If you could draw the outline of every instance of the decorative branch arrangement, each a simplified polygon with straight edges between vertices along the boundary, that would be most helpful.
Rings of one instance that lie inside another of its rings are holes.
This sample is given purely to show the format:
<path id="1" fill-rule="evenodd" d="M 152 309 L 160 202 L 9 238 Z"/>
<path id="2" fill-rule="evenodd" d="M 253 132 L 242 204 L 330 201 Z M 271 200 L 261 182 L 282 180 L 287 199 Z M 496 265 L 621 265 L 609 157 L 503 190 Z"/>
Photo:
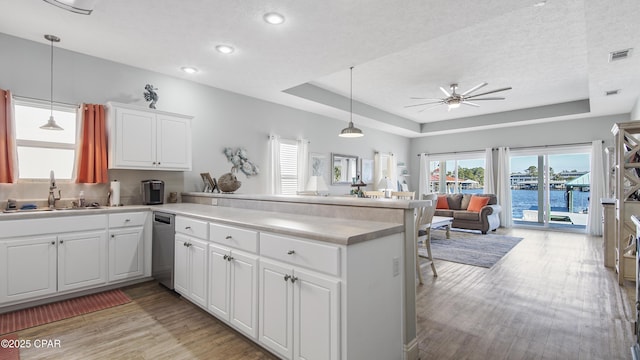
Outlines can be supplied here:
<path id="1" fill-rule="evenodd" d="M 259 175 L 259 168 L 248 159 L 246 149 L 238 148 L 234 151 L 231 147 L 226 147 L 223 152 L 226 156 L 228 160 L 233 164 L 232 170 L 240 170 L 248 177 L 252 175 Z"/>

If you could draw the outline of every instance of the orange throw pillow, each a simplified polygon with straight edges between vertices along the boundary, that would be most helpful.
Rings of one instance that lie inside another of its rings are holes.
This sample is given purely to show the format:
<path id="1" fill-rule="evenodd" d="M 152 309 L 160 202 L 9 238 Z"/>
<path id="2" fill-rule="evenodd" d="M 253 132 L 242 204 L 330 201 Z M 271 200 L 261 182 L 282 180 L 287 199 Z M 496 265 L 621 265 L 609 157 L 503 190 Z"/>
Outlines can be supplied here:
<path id="1" fill-rule="evenodd" d="M 490 199 L 489 197 L 477 196 L 473 195 L 475 196 L 472 196 L 470 202 L 468 206 L 467 211 L 476 212 L 480 212 L 480 211 L 483 207 L 487 205 Z"/>
<path id="2" fill-rule="evenodd" d="M 436 209 L 449 209 L 446 195 L 438 195 L 438 199 L 436 207 Z"/>

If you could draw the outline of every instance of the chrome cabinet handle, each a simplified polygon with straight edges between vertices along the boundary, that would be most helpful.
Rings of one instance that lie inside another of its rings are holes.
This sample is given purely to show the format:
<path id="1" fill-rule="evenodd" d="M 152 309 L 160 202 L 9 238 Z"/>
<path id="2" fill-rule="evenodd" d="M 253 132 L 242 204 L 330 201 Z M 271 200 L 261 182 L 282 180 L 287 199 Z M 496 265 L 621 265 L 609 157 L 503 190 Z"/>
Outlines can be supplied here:
<path id="1" fill-rule="evenodd" d="M 55 245 L 55 241 L 51 241 L 51 245 Z"/>
<path id="2" fill-rule="evenodd" d="M 185 229 L 185 230 L 189 230 L 192 228 L 190 226 L 186 226 Z"/>
<path id="3" fill-rule="evenodd" d="M 224 238 L 227 239 L 232 239 L 232 236 L 230 235 L 228 235 Z"/>
<path id="4" fill-rule="evenodd" d="M 291 255 L 295 254 L 295 250 L 290 250 L 286 253 L 289 255 Z"/>
<path id="5" fill-rule="evenodd" d="M 132 220 L 129 219 L 125 219 L 125 222 L 129 222 Z"/>
<path id="6" fill-rule="evenodd" d="M 228 255 L 225 254 L 223 257 L 224 260 L 227 260 L 228 256 Z"/>
<path id="7" fill-rule="evenodd" d="M 298 280 L 298 278 L 294 276 L 293 276 L 290 277 L 291 283 L 296 283 L 294 282 Z"/>
<path id="8" fill-rule="evenodd" d="M 65 241 L 61 240 L 59 242 L 60 244 L 64 244 L 62 243 Z"/>
<path id="9" fill-rule="evenodd" d="M 229 262 L 235 259 L 233 258 L 235 257 L 229 256 L 227 257 L 227 261 L 229 261 Z"/>
<path id="10" fill-rule="evenodd" d="M 115 238 L 115 235 L 113 234 L 112 233 L 111 238 Z"/>
<path id="11" fill-rule="evenodd" d="M 284 281 L 288 281 L 291 277 L 290 275 L 286 274 L 284 277 Z"/>

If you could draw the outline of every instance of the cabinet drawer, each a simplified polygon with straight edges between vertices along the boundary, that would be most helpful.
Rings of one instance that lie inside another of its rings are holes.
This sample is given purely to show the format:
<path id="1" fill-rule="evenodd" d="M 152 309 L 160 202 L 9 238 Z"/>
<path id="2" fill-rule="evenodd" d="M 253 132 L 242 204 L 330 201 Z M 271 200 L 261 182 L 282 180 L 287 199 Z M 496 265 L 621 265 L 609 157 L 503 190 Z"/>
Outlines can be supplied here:
<path id="1" fill-rule="evenodd" d="M 258 249 L 258 240 L 259 236 L 257 231 L 216 224 L 209 224 L 210 239 L 211 241 L 253 253 L 257 253 Z"/>
<path id="2" fill-rule="evenodd" d="M 121 213 L 109 214 L 109 227 L 112 228 L 117 227 L 140 226 L 144 226 L 147 216 L 147 212 L 134 212 L 130 213 Z"/>
<path id="3" fill-rule="evenodd" d="M 196 237 L 202 239 L 208 239 L 208 223 L 205 221 L 188 218 L 180 216 L 176 216 L 175 221 L 175 232 Z"/>
<path id="4" fill-rule="evenodd" d="M 260 236 L 260 254 L 264 256 L 295 265 L 304 267 L 336 276 L 340 276 L 340 254 L 341 250 L 339 246 L 321 243 L 278 235 L 261 233 Z"/>

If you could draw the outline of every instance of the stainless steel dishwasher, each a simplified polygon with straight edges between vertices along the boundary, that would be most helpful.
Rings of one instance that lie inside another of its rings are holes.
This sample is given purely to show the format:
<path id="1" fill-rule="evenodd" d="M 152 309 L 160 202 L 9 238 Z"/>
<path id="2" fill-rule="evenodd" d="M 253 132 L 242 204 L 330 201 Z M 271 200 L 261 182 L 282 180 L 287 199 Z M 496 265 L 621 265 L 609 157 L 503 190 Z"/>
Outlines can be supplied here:
<path id="1" fill-rule="evenodd" d="M 152 255 L 152 276 L 161 284 L 172 290 L 174 289 L 174 253 L 175 231 L 175 215 L 169 213 L 157 212 L 153 212 Z"/>

